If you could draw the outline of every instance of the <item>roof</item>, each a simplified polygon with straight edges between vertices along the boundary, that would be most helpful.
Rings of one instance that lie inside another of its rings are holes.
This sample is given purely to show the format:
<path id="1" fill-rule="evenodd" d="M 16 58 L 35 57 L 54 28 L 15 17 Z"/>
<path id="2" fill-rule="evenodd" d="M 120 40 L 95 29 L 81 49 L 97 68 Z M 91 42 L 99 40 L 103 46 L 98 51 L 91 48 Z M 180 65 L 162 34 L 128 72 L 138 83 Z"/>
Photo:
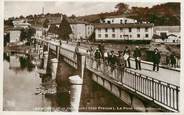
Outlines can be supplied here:
<path id="1" fill-rule="evenodd" d="M 156 31 L 167 31 L 173 33 L 178 32 L 182 31 L 181 30 L 180 26 L 155 26 L 153 29 L 154 33 L 156 33 Z"/>
<path id="2" fill-rule="evenodd" d="M 155 25 L 151 23 L 142 24 L 144 23 L 139 24 L 141 23 L 136 23 L 122 24 L 106 24 L 103 23 L 99 24 L 95 24 L 95 28 L 123 28 L 136 27 L 152 27 Z"/>
<path id="3" fill-rule="evenodd" d="M 88 22 L 81 20 L 68 18 L 67 17 L 67 21 L 71 24 L 90 24 Z M 52 24 L 60 24 L 61 22 L 61 18 L 56 18 L 52 20 L 49 20 L 49 23 Z"/>
<path id="4" fill-rule="evenodd" d="M 130 19 L 132 18 L 128 18 L 123 15 L 118 15 L 114 16 L 109 16 L 105 18 L 123 18 Z M 135 20 L 134 18 L 133 20 Z"/>
<path id="5" fill-rule="evenodd" d="M 88 22 L 81 20 L 73 19 L 69 19 L 68 17 L 67 21 L 71 24 L 90 24 Z"/>

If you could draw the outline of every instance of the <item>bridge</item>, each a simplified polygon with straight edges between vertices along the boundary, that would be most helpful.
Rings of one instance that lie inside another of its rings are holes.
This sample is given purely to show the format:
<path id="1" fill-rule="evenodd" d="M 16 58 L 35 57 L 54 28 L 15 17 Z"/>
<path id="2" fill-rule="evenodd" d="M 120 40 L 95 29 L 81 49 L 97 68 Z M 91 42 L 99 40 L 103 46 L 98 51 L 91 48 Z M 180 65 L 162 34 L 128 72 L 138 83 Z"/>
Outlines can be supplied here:
<path id="1" fill-rule="evenodd" d="M 44 49 L 39 47 L 46 46 L 48 51 L 50 50 L 56 54 L 56 58 L 62 56 L 64 61 L 73 67 L 73 68 L 78 69 L 83 73 L 85 69 L 89 70 L 92 74 L 92 78 L 95 82 L 103 87 L 117 97 L 130 106 L 136 110 L 141 111 L 149 111 L 149 105 L 158 107 L 162 108 L 166 111 L 170 111 L 177 112 L 179 111 L 179 95 L 180 87 L 179 83 L 180 79 L 180 70 L 176 69 L 170 69 L 160 66 L 160 72 L 155 72 L 151 71 L 152 69 L 152 63 L 144 61 L 141 62 L 142 66 L 142 70 L 136 70 L 133 68 L 130 69 L 128 68 L 115 67 L 112 71 L 112 68 L 108 65 L 102 61 L 101 61 L 99 66 L 97 66 L 97 62 L 94 58 L 89 56 L 86 52 L 86 49 L 83 47 L 79 47 L 80 56 L 76 57 L 75 46 L 70 44 L 64 43 L 63 42 L 61 46 L 60 43 L 56 41 L 47 40 L 39 38 L 36 38 L 37 44 L 36 48 Z M 131 59 L 131 64 L 134 68 L 134 59 Z M 81 77 L 83 80 L 83 76 L 81 73 Z M 81 69 L 81 65 L 82 67 L 84 69 Z"/>

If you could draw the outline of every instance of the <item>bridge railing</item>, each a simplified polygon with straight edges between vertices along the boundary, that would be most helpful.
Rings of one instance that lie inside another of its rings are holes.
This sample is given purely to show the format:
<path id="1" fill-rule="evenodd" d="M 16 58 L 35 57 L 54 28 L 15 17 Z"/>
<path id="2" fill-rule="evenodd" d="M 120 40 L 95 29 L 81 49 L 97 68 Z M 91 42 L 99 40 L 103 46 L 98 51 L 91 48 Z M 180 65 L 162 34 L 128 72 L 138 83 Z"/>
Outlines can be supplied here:
<path id="1" fill-rule="evenodd" d="M 86 64 L 88 68 L 94 69 L 94 70 L 103 74 L 104 74 L 104 76 L 111 78 L 124 86 L 125 86 L 131 90 L 131 89 L 137 93 L 146 97 L 152 100 L 169 108 L 170 109 L 174 110 L 179 111 L 179 86 L 174 85 L 145 75 L 141 74 L 129 69 L 123 67 L 117 66 L 111 66 L 106 62 L 105 62 L 102 60 L 96 60 L 92 57 L 94 56 L 87 56 L 86 59 Z M 74 51 L 69 50 L 64 48 L 61 48 L 60 53 L 69 59 L 74 61 L 75 63 L 76 61 L 76 59 L 74 55 Z M 50 49 L 56 50 L 54 45 L 50 47 L 52 48 Z"/>
<path id="2" fill-rule="evenodd" d="M 179 111 L 179 87 L 175 85 L 167 83 L 168 82 L 161 81 L 157 79 L 138 73 L 132 70 L 128 69 L 123 66 L 122 67 L 118 66 L 111 66 L 106 62 L 105 62 L 102 60 L 97 60 L 92 57 L 87 56 L 86 61 L 86 66 L 94 70 L 101 73 L 106 77 L 112 78 L 114 80 L 133 91 L 145 97 L 146 98 L 151 100 L 167 108 L 172 110 Z"/>

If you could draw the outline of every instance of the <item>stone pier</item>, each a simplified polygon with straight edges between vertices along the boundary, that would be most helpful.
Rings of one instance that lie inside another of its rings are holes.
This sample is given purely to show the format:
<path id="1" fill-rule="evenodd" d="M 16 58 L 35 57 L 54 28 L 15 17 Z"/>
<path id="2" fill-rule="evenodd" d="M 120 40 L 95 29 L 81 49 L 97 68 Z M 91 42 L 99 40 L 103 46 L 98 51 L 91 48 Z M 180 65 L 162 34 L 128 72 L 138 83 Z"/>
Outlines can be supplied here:
<path id="1" fill-rule="evenodd" d="M 57 69 L 58 63 L 58 59 L 57 58 L 53 58 L 52 60 L 51 58 L 51 72 L 52 80 L 55 80 L 56 79 Z"/>
<path id="2" fill-rule="evenodd" d="M 78 112 L 79 111 L 79 107 L 81 96 L 82 86 L 83 80 L 79 77 L 81 76 L 76 75 L 74 76 L 69 77 L 69 80 L 71 84 L 70 88 L 71 86 L 70 91 L 70 100 L 71 112 Z"/>

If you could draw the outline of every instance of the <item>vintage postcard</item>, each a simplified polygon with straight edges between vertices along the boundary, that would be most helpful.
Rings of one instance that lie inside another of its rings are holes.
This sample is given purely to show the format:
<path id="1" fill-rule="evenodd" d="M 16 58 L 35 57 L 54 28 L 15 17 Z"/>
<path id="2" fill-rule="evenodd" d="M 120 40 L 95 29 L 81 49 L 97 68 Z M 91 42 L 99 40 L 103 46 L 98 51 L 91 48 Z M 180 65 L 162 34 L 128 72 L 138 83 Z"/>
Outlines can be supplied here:
<path id="1" fill-rule="evenodd" d="M 182 38 L 181 25 L 182 4 L 179 0 L 174 2 L 168 1 L 153 1 L 149 2 L 131 1 L 69 1 L 29 1 L 15 1 L 4 1 L 3 6 L 4 10 L 3 25 L 3 93 L 2 112 L 9 112 L 27 111 L 32 112 L 64 112 L 68 113 L 77 112 L 82 113 L 86 112 L 90 113 L 94 112 L 129 113 L 150 113 L 154 112 L 159 113 L 182 113 L 182 99 L 181 94 L 183 90 L 181 87 L 181 66 L 182 68 L 181 49 Z"/>

